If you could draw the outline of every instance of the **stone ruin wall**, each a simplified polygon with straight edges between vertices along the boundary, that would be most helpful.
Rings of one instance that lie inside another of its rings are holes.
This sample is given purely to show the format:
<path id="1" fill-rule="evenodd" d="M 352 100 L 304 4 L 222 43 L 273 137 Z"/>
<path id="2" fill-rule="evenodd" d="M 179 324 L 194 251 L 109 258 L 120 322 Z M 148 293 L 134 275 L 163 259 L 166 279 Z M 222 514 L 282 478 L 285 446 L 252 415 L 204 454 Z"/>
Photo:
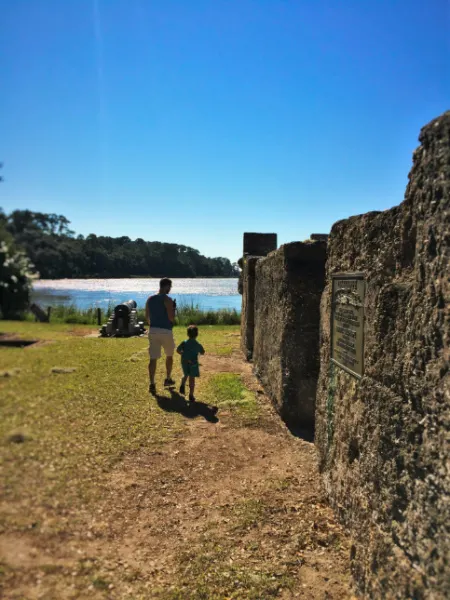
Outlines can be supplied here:
<path id="1" fill-rule="evenodd" d="M 323 480 L 331 503 L 354 539 L 351 558 L 354 575 L 364 598 L 448 598 L 450 575 L 450 463 L 449 315 L 450 169 L 450 111 L 422 129 L 403 204 L 388 211 L 361 215 L 336 223 L 328 240 L 328 257 L 320 313 L 320 368 L 316 407 L 316 443 Z M 243 266 L 243 308 L 242 319 L 243 349 L 249 359 L 254 354 L 255 371 L 283 417 L 302 419 L 311 415 L 311 385 L 304 394 L 295 396 L 294 387 L 302 387 L 301 372 L 302 359 L 297 328 L 308 338 L 313 300 L 305 313 L 301 311 L 306 280 L 293 266 L 302 252 L 302 244 L 288 244 L 264 258 L 247 254 Z M 338 273 L 362 273 L 366 287 L 364 303 L 364 373 L 360 380 L 332 362 L 330 333 L 332 276 Z M 321 236 L 311 235 L 311 240 L 326 240 Z M 316 272 L 313 284 L 320 288 Z M 306 370 L 312 374 L 315 368 L 310 364 Z"/>
<path id="2" fill-rule="evenodd" d="M 273 233 L 259 233 L 245 232 L 243 239 L 243 253 L 244 257 L 249 255 L 256 256 L 266 256 L 277 248 L 277 234 Z"/>
<path id="3" fill-rule="evenodd" d="M 247 256 L 244 260 L 242 275 L 242 289 L 241 330 L 241 348 L 247 360 L 252 360 L 254 341 L 254 318 L 255 296 L 255 272 L 256 264 L 260 257 L 254 256 Z"/>
<path id="4" fill-rule="evenodd" d="M 269 253 L 277 248 L 277 234 L 269 233 L 244 233 L 243 250 L 243 256 L 239 263 L 241 270 L 241 274 L 238 285 L 239 291 L 242 295 L 241 326 L 241 349 L 248 360 L 251 360 L 253 352 L 254 336 L 254 313 L 255 291 L 255 269 L 258 259 L 265 256 Z"/>
<path id="5" fill-rule="evenodd" d="M 424 127 L 420 135 L 421 146 L 416 150 L 404 202 L 399 206 L 382 213 L 370 213 L 338 222 L 333 226 L 328 243 L 327 278 L 321 306 L 321 367 L 316 410 L 316 443 L 323 480 L 331 503 L 353 537 L 352 560 L 354 574 L 361 591 L 369 598 L 392 598 L 437 599 L 450 597 L 450 455 L 449 315 L 450 195 L 450 116 L 449 112 Z M 360 380 L 330 362 L 331 274 L 362 272 L 366 281 L 364 339 L 364 374 Z"/>
<path id="6" fill-rule="evenodd" d="M 266 392 L 285 421 L 294 427 L 305 428 L 313 426 L 314 422 L 316 388 L 319 371 L 319 334 L 320 300 L 324 286 L 326 242 L 294 242 L 283 246 L 255 263 L 254 318 L 254 344 L 253 357 L 254 369 Z"/>

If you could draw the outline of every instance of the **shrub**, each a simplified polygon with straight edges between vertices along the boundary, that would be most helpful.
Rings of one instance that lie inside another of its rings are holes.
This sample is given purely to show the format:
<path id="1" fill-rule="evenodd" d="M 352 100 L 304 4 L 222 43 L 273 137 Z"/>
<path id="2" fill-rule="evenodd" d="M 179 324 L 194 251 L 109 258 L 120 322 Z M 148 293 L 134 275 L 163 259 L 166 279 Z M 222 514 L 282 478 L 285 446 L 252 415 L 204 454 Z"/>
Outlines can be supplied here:
<path id="1" fill-rule="evenodd" d="M 18 249 L 15 245 L 12 237 L 6 230 L 3 224 L 0 224 L 0 309 L 1 317 L 5 319 L 17 319 L 22 318 L 25 311 L 28 306 L 32 284 L 34 278 L 33 271 L 34 267 L 24 252 Z"/>

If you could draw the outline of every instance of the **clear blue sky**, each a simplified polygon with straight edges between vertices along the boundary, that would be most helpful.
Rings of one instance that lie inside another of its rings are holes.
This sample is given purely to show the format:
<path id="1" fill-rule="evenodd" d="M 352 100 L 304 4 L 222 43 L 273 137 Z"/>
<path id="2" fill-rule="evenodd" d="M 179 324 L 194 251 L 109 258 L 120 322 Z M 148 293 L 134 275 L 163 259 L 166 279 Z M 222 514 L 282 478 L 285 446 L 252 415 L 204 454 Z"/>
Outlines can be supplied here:
<path id="1" fill-rule="evenodd" d="M 18 208 L 61 213 L 70 219 L 76 232 L 176 242 L 195 247 L 209 256 L 226 256 L 235 261 L 241 252 L 243 231 L 277 231 L 280 243 L 305 239 L 312 232 L 328 232 L 334 221 L 370 210 L 384 210 L 402 201 L 420 126 L 450 108 L 450 9 L 447 0 L 83 0 L 0 0 L 0 158 L 4 163 L 0 203 L 6 211 Z"/>

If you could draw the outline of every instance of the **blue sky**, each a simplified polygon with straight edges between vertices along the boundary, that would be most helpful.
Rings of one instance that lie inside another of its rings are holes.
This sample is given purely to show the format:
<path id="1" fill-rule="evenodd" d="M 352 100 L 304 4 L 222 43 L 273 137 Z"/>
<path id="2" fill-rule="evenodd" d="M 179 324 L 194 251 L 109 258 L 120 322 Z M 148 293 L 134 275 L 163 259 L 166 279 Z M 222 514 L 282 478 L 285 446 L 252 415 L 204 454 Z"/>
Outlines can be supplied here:
<path id="1" fill-rule="evenodd" d="M 402 201 L 418 133 L 423 125 L 450 107 L 450 7 L 445 0 L 158 0 L 0 0 L 1 27 L 0 34 L 0 158 L 4 163 L 0 203 L 7 212 L 18 207 L 67 215 L 77 233 L 136 237 L 191 245 L 207 255 L 237 259 L 241 252 L 243 231 L 277 232 L 281 243 L 305 239 L 313 232 L 327 232 L 336 220 L 371 210 L 384 210 Z"/>

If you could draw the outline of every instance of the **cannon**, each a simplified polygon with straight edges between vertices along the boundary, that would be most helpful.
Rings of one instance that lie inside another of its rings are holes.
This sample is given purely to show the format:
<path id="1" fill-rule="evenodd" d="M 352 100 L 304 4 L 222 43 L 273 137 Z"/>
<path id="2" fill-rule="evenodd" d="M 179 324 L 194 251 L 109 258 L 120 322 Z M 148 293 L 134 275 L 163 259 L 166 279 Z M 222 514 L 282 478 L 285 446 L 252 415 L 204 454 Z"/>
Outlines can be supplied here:
<path id="1" fill-rule="evenodd" d="M 133 300 L 129 300 L 116 305 L 106 324 L 102 325 L 100 331 L 101 337 L 125 337 L 142 335 L 145 331 L 145 327 L 143 322 L 137 320 L 137 303 Z"/>

